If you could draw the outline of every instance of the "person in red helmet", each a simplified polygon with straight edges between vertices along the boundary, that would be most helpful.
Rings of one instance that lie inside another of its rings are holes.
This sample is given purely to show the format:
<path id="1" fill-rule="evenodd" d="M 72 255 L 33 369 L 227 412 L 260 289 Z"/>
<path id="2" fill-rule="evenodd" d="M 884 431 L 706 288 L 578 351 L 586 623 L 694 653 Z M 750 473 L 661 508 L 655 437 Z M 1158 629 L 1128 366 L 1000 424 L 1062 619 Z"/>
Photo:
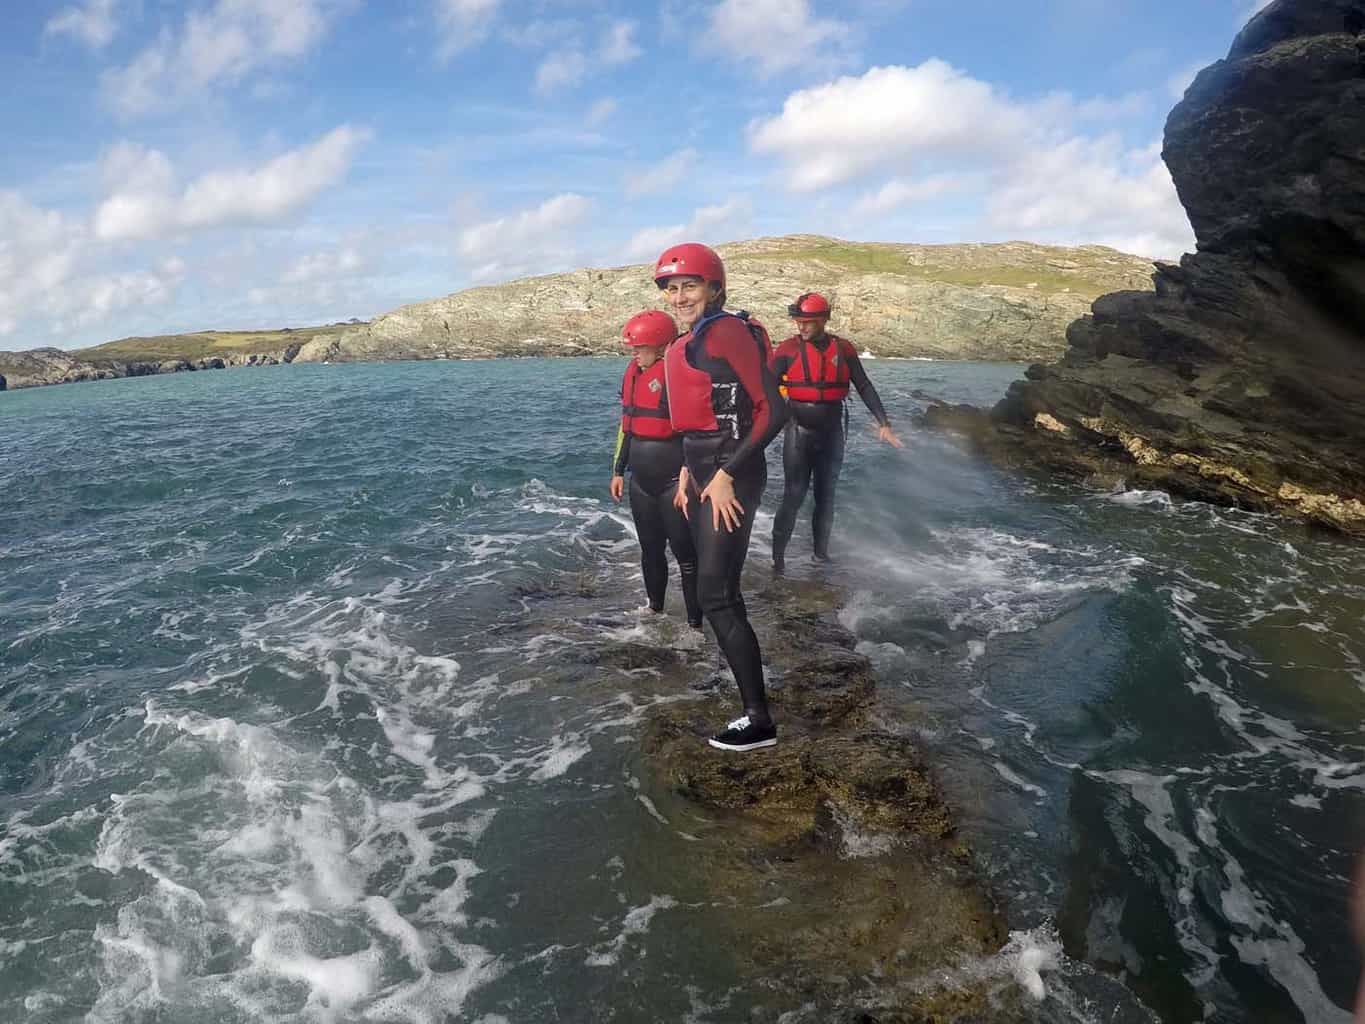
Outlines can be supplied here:
<path id="1" fill-rule="evenodd" d="M 726 277 L 720 256 L 704 245 L 690 243 L 667 248 L 656 263 L 655 280 L 686 332 L 667 351 L 664 358 L 672 426 L 683 435 L 684 462 L 677 503 L 691 524 L 698 560 L 698 594 L 703 611 L 736 678 L 745 713 L 709 740 L 712 746 L 729 751 L 746 751 L 775 745 L 778 735 L 768 707 L 759 643 L 750 624 L 741 591 L 741 576 L 753 524 L 767 479 L 764 451 L 786 421 L 786 405 L 767 363 L 766 335 L 744 315 L 725 313 Z"/>
<path id="2" fill-rule="evenodd" d="M 629 502 L 641 549 L 641 565 L 649 608 L 654 613 L 663 613 L 668 580 L 667 549 L 671 549 L 678 565 L 688 625 L 700 630 L 703 616 L 697 596 L 696 554 L 689 525 L 675 501 L 683 461 L 682 438 L 672 429 L 664 377 L 663 353 L 677 336 L 676 324 L 668 314 L 656 310 L 639 313 L 626 322 L 622 332 L 623 342 L 633 350 L 633 357 L 626 368 L 621 389 L 622 414 L 609 490 L 613 500 L 621 501 L 626 490 L 626 476 L 629 472 Z"/>
<path id="3" fill-rule="evenodd" d="M 812 478 L 814 483 L 813 537 L 815 560 L 826 561 L 829 557 L 829 542 L 833 523 L 835 490 L 844 455 L 846 422 L 844 403 L 852 384 L 879 425 L 878 437 L 896 448 L 904 447 L 891 426 L 876 388 L 870 382 L 851 342 L 825 331 L 831 308 L 828 300 L 816 293 L 804 293 L 787 309 L 799 332 L 781 343 L 773 353 L 772 370 L 780 379 L 791 410 L 784 434 L 784 493 L 773 523 L 772 546 L 774 572 L 785 572 L 785 552 Z"/>

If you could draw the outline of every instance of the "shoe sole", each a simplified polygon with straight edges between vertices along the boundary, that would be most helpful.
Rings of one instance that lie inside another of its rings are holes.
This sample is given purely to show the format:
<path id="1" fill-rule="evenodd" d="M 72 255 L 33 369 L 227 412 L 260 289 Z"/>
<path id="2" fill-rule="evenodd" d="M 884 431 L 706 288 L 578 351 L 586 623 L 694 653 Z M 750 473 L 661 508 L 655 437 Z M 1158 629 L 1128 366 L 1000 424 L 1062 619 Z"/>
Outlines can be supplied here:
<path id="1" fill-rule="evenodd" d="M 777 745 L 777 739 L 775 738 L 768 739 L 745 745 L 733 745 L 721 743 L 714 739 L 708 740 L 709 745 L 717 749 L 736 752 L 743 752 Z"/>

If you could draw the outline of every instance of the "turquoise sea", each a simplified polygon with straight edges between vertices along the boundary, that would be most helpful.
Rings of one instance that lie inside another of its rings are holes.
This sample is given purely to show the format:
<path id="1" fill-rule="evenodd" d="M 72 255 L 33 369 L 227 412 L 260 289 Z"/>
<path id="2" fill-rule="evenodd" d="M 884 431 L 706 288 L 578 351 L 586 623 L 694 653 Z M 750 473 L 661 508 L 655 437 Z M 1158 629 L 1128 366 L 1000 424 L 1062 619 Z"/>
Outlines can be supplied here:
<path id="1" fill-rule="evenodd" d="M 711 915 L 678 833 L 651 798 L 638 735 L 647 708 L 692 694 L 677 673 L 599 665 L 593 652 L 613 638 L 686 645 L 675 622 L 646 620 L 629 512 L 606 497 L 621 360 L 523 360 L 268 368 L 111 381 L 0 394 L 0 1022 L 247 1022 L 819 1021 L 782 1001 L 781 979 L 745 979 L 708 930 Z M 1365 833 L 1365 546 L 1269 517 L 998 472 L 908 424 L 927 396 L 990 405 L 1022 367 L 876 360 L 867 367 L 911 445 L 902 453 L 877 445 L 858 406 L 842 481 L 832 574 L 847 597 L 840 616 L 877 667 L 887 725 L 918 735 L 1009 918 L 1012 938 L 996 957 L 963 969 L 1013 987 L 1024 963 L 1040 967 L 1046 993 L 1030 1010 L 1037 1021 L 1345 1022 L 1361 963 L 1346 920 L 1347 882 Z M 781 489 L 778 445 L 746 575 L 765 581 L 771 516 Z M 796 575 L 811 575 L 807 517 L 788 557 Z M 694 648 L 686 672 L 712 671 L 714 654 Z"/>

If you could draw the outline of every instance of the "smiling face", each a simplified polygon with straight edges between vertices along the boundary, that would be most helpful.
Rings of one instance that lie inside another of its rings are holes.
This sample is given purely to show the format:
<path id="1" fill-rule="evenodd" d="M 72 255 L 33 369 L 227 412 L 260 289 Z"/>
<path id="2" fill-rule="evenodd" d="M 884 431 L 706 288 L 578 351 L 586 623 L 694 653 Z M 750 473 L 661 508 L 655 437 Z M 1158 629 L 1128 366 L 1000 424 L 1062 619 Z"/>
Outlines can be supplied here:
<path id="1" fill-rule="evenodd" d="M 822 317 L 814 320 L 802 320 L 796 321 L 797 330 L 803 341 L 812 342 L 817 342 L 824 336 L 827 319 Z"/>
<path id="2" fill-rule="evenodd" d="M 678 275 L 669 278 L 663 288 L 666 301 L 671 307 L 675 315 L 685 328 L 689 328 L 703 317 L 708 303 L 719 293 L 715 284 L 708 285 L 701 277 L 686 275 Z"/>

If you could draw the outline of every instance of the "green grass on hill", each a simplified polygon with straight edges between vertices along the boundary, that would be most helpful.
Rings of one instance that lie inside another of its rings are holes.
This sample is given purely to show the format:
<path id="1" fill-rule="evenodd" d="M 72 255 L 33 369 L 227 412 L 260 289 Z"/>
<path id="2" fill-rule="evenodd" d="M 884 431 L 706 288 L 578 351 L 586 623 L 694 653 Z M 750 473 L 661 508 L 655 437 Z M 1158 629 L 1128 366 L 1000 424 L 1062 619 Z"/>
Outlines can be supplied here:
<path id="1" fill-rule="evenodd" d="M 824 262 L 857 272 L 897 275 L 926 281 L 970 287 L 990 285 L 1017 288 L 1036 286 L 1036 291 L 1047 295 L 1069 291 L 1083 295 L 1096 296 L 1121 286 L 1122 275 L 1107 267 L 1087 267 L 1084 263 L 1072 270 L 1049 267 L 1040 259 L 1036 265 L 1027 266 L 1006 262 L 988 263 L 990 249 L 983 248 L 979 254 L 984 257 L 980 265 L 914 263 L 901 248 L 892 245 L 830 241 L 797 248 L 745 254 L 749 260 L 807 260 Z"/>
<path id="2" fill-rule="evenodd" d="M 748 253 L 744 258 L 752 260 L 817 260 L 837 265 L 851 270 L 868 273 L 906 274 L 911 267 L 904 255 L 893 247 L 873 244 L 856 244 L 831 241 L 800 248 Z"/>
<path id="3" fill-rule="evenodd" d="M 275 351 L 295 342 L 301 343 L 320 335 L 341 334 L 355 329 L 353 325 L 334 325 L 325 327 L 253 331 L 207 331 L 188 334 L 127 338 L 72 352 L 78 358 L 89 360 L 105 359 L 129 362 L 181 359 L 192 360 L 238 352 Z"/>

